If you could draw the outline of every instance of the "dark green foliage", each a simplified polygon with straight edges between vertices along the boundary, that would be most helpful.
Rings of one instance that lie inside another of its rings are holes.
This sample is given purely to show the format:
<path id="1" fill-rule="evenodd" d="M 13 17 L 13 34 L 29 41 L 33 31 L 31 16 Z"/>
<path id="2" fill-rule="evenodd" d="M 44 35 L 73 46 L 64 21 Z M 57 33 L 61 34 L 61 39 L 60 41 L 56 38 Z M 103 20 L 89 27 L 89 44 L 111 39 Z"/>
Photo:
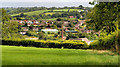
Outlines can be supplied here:
<path id="1" fill-rule="evenodd" d="M 53 29 L 57 29 L 57 26 L 56 25 L 52 25 L 51 28 Z"/>
<path id="2" fill-rule="evenodd" d="M 88 29 L 94 29 L 96 31 L 101 31 L 99 30 L 104 31 L 105 31 L 109 33 L 112 32 L 114 32 L 116 29 L 116 25 L 114 24 L 117 24 L 112 21 L 117 21 L 118 20 L 118 16 L 120 16 L 119 13 L 118 9 L 119 10 L 118 6 L 120 6 L 120 3 L 119 5 L 120 2 L 101 2 L 99 4 L 95 5 L 95 7 L 88 13 L 87 17 L 92 20 L 88 21 L 90 22 L 87 22 L 88 26 L 89 24 Z"/>
<path id="3" fill-rule="evenodd" d="M 28 31 L 27 30 L 26 35 L 31 36 L 36 36 L 37 38 L 38 34 L 35 32 L 37 31 Z"/>
<path id="4" fill-rule="evenodd" d="M 2 12 L 2 20 L 3 24 L 7 21 L 11 19 L 11 16 L 7 14 L 5 9 L 3 8 L 1 9 L 0 9 Z"/>
<path id="5" fill-rule="evenodd" d="M 58 17 L 57 21 L 61 21 L 60 17 L 59 19 Z"/>
<path id="6" fill-rule="evenodd" d="M 44 39 L 45 38 L 45 34 L 43 32 L 39 32 L 38 35 L 39 39 Z"/>

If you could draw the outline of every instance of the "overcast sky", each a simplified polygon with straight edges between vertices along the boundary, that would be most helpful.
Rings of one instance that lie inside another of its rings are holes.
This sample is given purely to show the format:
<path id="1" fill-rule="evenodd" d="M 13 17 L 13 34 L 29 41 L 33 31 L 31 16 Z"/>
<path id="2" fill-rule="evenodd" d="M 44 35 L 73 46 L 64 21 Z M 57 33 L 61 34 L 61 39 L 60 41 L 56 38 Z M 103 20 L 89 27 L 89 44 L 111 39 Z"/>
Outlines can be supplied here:
<path id="1" fill-rule="evenodd" d="M 94 0 L 0 0 L 3 2 L 89 2 Z"/>
<path id="2" fill-rule="evenodd" d="M 85 7 L 94 7 L 92 6 L 88 3 L 94 1 L 92 0 L 0 0 L 1 3 L 2 1 L 2 6 L 0 3 L 0 7 L 32 7 L 36 6 L 41 7 L 41 6 L 48 7 L 61 7 L 68 6 L 66 7 L 76 6 L 83 5 Z"/>

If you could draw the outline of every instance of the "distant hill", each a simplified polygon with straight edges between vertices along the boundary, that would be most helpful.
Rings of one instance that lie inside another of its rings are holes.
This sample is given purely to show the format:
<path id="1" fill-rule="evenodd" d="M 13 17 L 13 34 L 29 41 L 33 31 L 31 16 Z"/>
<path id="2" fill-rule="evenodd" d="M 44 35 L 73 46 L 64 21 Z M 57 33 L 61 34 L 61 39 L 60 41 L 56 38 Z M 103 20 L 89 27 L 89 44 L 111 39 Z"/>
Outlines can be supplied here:
<path id="1" fill-rule="evenodd" d="M 71 11 L 79 11 L 77 10 L 84 11 L 81 9 L 69 9 L 71 10 L 67 9 L 58 9 L 60 10 L 54 9 L 56 10 L 51 11 L 53 10 L 41 10 L 28 12 L 23 12 L 24 14 L 29 16 L 33 15 L 46 14 L 44 15 L 51 14 L 55 14 L 57 12 L 62 13 L 63 12 L 67 12 L 68 10 Z M 16 16 L 21 14 L 19 13 L 17 14 L 11 14 L 11 16 Z"/>

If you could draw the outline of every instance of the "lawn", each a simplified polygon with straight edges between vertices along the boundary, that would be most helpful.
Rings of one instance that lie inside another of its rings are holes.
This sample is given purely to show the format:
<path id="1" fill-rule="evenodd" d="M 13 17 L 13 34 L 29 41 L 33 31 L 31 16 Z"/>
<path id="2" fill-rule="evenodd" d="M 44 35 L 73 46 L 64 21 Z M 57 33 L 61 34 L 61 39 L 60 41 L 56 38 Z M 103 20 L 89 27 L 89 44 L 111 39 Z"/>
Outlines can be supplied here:
<path id="1" fill-rule="evenodd" d="M 21 47 L 13 46 L 2 46 L 2 64 L 5 65 L 117 65 L 118 61 L 118 56 L 116 55 L 111 55 L 111 52 L 110 51 L 104 52 L 105 51 L 100 51 L 94 50 L 96 51 L 90 50 L 74 49 L 65 49 L 49 48 L 41 48 L 29 47 L 25 47 L 19 46 Z"/>

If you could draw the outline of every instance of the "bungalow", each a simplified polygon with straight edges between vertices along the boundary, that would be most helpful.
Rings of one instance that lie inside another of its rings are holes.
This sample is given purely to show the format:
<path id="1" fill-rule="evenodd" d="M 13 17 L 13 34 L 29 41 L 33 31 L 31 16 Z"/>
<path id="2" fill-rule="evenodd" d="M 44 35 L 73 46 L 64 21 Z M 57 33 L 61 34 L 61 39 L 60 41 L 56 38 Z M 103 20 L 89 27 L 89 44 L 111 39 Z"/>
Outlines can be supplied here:
<path id="1" fill-rule="evenodd" d="M 68 31 L 64 31 L 67 33 L 78 33 L 78 31 L 70 30 Z"/>
<path id="2" fill-rule="evenodd" d="M 85 41 L 88 45 L 92 42 L 90 41 L 86 38 L 71 38 L 68 40 L 78 40 Z"/>
<path id="3" fill-rule="evenodd" d="M 33 26 L 38 26 L 38 24 L 37 23 L 33 23 Z"/>
<path id="4" fill-rule="evenodd" d="M 37 31 L 40 29 L 38 28 L 34 28 L 31 30 Z"/>
<path id="5" fill-rule="evenodd" d="M 32 21 L 31 21 L 26 22 L 32 24 Z"/>
<path id="6" fill-rule="evenodd" d="M 34 22 L 38 24 L 40 22 L 36 21 Z"/>
<path id="7" fill-rule="evenodd" d="M 50 32 L 51 33 L 58 33 L 58 30 L 56 29 L 42 29 L 40 30 L 46 33 Z"/>
<path id="8" fill-rule="evenodd" d="M 69 16 L 69 18 L 74 18 L 74 16 Z"/>
<path id="9" fill-rule="evenodd" d="M 29 24 L 28 22 L 27 26 L 31 26 L 30 22 Z"/>
<path id="10" fill-rule="evenodd" d="M 28 31 L 28 28 L 26 27 L 20 27 L 24 30 L 22 31 Z"/>
<path id="11" fill-rule="evenodd" d="M 25 35 L 26 33 L 26 31 L 22 31 L 21 33 L 20 31 L 20 34 Z"/>

